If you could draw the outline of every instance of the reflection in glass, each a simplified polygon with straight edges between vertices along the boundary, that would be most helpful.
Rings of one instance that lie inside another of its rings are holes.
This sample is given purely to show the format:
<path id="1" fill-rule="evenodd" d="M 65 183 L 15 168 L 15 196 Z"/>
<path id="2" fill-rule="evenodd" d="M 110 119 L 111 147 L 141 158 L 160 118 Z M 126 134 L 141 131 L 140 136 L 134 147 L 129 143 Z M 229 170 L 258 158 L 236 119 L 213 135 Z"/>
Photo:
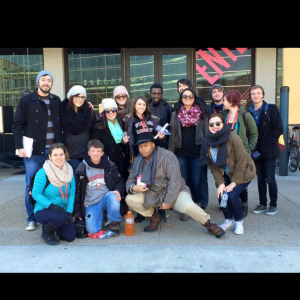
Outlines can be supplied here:
<path id="1" fill-rule="evenodd" d="M 177 81 L 180 79 L 187 77 L 187 54 L 177 54 L 175 55 L 162 55 L 163 69 L 163 99 L 170 102 L 174 102 L 178 101 Z"/>
<path id="2" fill-rule="evenodd" d="M 154 82 L 154 55 L 145 55 L 143 56 L 130 56 L 130 94 L 132 101 L 136 97 L 141 95 L 149 99 L 150 95 L 150 88 Z"/>

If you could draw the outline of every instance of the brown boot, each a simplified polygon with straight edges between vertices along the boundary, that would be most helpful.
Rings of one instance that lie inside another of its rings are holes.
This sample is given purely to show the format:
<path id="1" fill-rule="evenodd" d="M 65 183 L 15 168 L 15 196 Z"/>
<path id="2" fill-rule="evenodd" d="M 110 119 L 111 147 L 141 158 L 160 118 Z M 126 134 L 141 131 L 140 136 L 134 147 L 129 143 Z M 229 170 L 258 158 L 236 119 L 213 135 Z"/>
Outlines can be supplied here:
<path id="1" fill-rule="evenodd" d="M 203 225 L 207 228 L 208 232 L 212 233 L 213 234 L 218 238 L 222 237 L 225 233 L 225 231 L 220 227 L 216 224 L 210 222 L 210 220 L 209 220 Z"/>
<path id="2" fill-rule="evenodd" d="M 116 237 L 120 235 L 120 223 L 118 222 L 111 222 L 109 225 L 110 230 L 115 233 L 113 236 L 114 237 Z"/>
<path id="3" fill-rule="evenodd" d="M 144 229 L 144 232 L 154 232 L 158 229 L 159 223 L 160 223 L 162 219 L 160 214 L 155 210 L 157 209 L 155 209 L 153 214 L 150 219 L 150 226 L 146 226 Z"/>

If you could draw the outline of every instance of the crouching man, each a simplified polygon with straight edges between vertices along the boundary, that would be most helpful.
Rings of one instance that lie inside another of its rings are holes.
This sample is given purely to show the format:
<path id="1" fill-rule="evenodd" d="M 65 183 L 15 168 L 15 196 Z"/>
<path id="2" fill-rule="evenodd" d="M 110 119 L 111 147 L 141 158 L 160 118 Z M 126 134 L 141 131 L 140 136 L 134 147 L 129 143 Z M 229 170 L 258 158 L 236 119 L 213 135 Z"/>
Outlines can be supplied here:
<path id="1" fill-rule="evenodd" d="M 171 208 L 179 212 L 186 214 L 199 223 L 206 227 L 209 232 L 219 238 L 225 234 L 224 230 L 215 224 L 210 222 L 210 216 L 201 209 L 198 205 L 193 202 L 189 189 L 181 175 L 179 163 L 177 157 L 170 151 L 156 146 L 156 140 L 153 139 L 153 135 L 149 133 L 142 133 L 139 138 L 136 144 L 140 153 L 135 159 L 128 179 L 126 183 L 126 188 L 128 194 L 125 200 L 129 207 L 145 217 L 150 217 L 150 225 L 144 228 L 144 232 L 155 232 L 158 228 L 159 224 L 162 220 L 162 216 L 158 213 L 157 208 L 166 210 Z"/>
<path id="2" fill-rule="evenodd" d="M 85 156 L 83 162 L 81 162 L 75 172 L 79 183 L 76 192 L 73 215 L 73 217 L 78 218 L 81 220 L 85 218 L 86 230 L 92 235 L 101 231 L 104 211 L 107 211 L 107 216 L 110 230 L 115 232 L 114 236 L 118 236 L 120 233 L 120 223 L 122 219 L 120 212 L 120 204 L 121 198 L 124 194 L 125 184 L 115 164 L 109 160 L 107 156 L 104 152 L 104 145 L 98 140 L 91 140 L 88 144 L 88 152 Z"/>

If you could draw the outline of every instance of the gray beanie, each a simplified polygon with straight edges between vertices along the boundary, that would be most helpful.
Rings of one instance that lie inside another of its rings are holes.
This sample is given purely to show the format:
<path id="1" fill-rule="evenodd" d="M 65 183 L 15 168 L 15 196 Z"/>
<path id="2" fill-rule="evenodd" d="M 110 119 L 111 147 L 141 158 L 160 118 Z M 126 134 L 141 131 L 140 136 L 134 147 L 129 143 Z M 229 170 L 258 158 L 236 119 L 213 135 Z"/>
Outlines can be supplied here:
<path id="1" fill-rule="evenodd" d="M 36 84 L 38 85 L 40 78 L 43 76 L 49 75 L 50 76 L 52 80 L 52 85 L 53 83 L 53 75 L 48 71 L 44 70 L 40 72 L 39 72 L 36 79 Z"/>
<path id="2" fill-rule="evenodd" d="M 210 97 L 214 88 L 220 88 L 224 91 L 222 92 L 225 93 L 225 90 L 223 86 L 219 84 L 216 84 L 212 85 L 209 91 L 209 93 Z"/>
<path id="3" fill-rule="evenodd" d="M 113 98 L 115 99 L 117 95 L 122 94 L 126 94 L 128 97 L 129 99 L 129 94 L 127 90 L 124 86 L 118 86 L 114 89 L 113 94 Z"/>
<path id="4" fill-rule="evenodd" d="M 102 103 L 102 113 L 105 109 L 110 108 L 116 108 L 118 111 L 118 107 L 117 104 L 115 100 L 110 98 L 105 98 L 107 99 L 103 99 L 101 105 Z"/>
<path id="5" fill-rule="evenodd" d="M 85 88 L 79 85 L 76 85 L 72 87 L 69 91 L 67 95 L 67 97 L 69 100 L 72 96 L 80 94 L 84 94 L 86 98 L 87 96 Z"/>

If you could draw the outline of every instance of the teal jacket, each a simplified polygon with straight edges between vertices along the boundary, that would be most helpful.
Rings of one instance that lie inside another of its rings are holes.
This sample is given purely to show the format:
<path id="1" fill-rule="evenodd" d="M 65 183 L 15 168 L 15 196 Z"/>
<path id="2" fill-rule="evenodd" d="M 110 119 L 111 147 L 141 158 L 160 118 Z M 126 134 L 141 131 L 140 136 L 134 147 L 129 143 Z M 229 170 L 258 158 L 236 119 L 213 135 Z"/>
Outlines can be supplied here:
<path id="1" fill-rule="evenodd" d="M 245 117 L 247 125 L 248 131 L 248 138 L 246 132 L 246 128 L 243 116 L 244 111 L 245 113 L 245 109 L 242 105 L 239 109 L 238 117 L 237 122 L 238 123 L 237 128 L 238 128 L 237 133 L 241 139 L 242 139 L 245 150 L 250 154 L 255 149 L 257 142 L 259 133 L 258 132 L 256 124 L 254 119 L 251 114 L 252 113 L 246 112 Z M 229 112 L 228 110 L 225 110 L 220 113 L 226 118 L 227 117 Z"/>
<path id="2" fill-rule="evenodd" d="M 75 189 L 76 187 L 74 174 L 72 180 L 68 185 L 68 198 L 65 200 L 63 200 L 59 188 L 54 186 L 50 183 L 44 191 L 46 185 L 47 179 L 46 174 L 44 169 L 42 167 L 36 174 L 32 191 L 32 197 L 37 203 L 35 204 L 34 213 L 36 213 L 41 210 L 46 209 L 52 204 L 58 205 L 64 208 L 67 213 L 72 213 L 73 211 L 75 196 Z M 64 196 L 66 195 L 66 186 L 63 186 L 62 189 Z"/>

